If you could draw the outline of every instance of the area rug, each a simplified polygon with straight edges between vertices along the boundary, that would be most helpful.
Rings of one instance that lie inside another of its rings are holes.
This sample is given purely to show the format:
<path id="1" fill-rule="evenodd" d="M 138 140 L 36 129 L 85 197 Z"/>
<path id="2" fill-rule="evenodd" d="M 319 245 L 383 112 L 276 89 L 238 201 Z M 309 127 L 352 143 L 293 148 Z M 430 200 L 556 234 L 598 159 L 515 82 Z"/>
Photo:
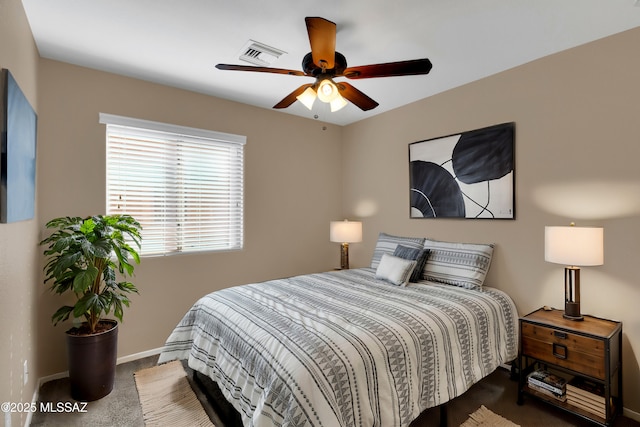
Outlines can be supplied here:
<path id="1" fill-rule="evenodd" d="M 520 427 L 520 426 L 499 415 L 494 413 L 482 405 L 479 409 L 469 415 L 471 416 L 459 427 Z"/>
<path id="2" fill-rule="evenodd" d="M 135 380 L 145 424 L 147 427 L 160 426 L 184 427 L 199 426 L 211 426 L 215 427 L 204 410 L 190 385 L 185 371 L 180 361 L 173 361 L 168 363 L 141 370 L 134 373 Z"/>

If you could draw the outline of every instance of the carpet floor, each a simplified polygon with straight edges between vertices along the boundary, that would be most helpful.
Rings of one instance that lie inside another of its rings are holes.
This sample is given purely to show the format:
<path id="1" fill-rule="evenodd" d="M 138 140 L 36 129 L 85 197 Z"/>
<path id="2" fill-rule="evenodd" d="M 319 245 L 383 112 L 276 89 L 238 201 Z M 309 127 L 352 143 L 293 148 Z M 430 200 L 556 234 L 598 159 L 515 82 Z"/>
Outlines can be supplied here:
<path id="1" fill-rule="evenodd" d="M 517 382 L 510 379 L 509 372 L 499 369 L 472 387 L 462 396 L 455 399 L 448 404 L 448 416 L 449 426 L 459 426 L 475 411 L 483 405 L 495 413 L 500 415 L 523 427 L 568 427 L 572 426 L 585 427 L 592 427 L 593 424 L 533 399 L 526 399 L 524 405 L 520 406 L 516 403 Z M 117 367 L 115 387 L 111 394 L 97 401 L 88 403 L 85 412 L 34 412 L 31 427 L 72 427 L 76 426 L 115 427 L 143 427 L 144 423 L 134 378 L 134 372 L 155 365 L 158 357 L 154 356 L 122 364 Z M 68 378 L 43 383 L 39 393 L 40 402 L 53 402 L 54 407 L 58 402 L 74 402 L 70 396 Z M 439 409 L 433 408 L 426 411 L 412 423 L 411 427 L 437 427 L 439 422 Z M 191 383 L 205 410 L 215 425 L 221 427 L 232 427 L 219 418 L 198 387 Z M 613 427 L 640 427 L 640 423 L 622 416 L 617 418 Z"/>

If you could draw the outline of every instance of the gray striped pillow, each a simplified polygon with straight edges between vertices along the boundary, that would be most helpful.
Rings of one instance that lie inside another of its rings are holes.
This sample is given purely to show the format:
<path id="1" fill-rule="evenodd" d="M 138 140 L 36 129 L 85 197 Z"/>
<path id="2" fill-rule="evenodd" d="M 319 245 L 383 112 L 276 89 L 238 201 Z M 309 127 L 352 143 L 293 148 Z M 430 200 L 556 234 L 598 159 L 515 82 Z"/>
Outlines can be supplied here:
<path id="1" fill-rule="evenodd" d="M 380 232 L 379 236 L 375 247 L 370 266 L 373 269 L 377 269 L 383 253 L 388 253 L 389 255 L 393 255 L 396 248 L 399 244 L 410 248 L 423 249 L 425 238 L 405 237 L 395 236 Z"/>
<path id="2" fill-rule="evenodd" d="M 425 239 L 424 248 L 428 248 L 430 252 L 423 273 L 423 279 L 430 281 L 452 285 L 470 289 L 481 289 L 490 267 L 494 246 L 493 244 L 455 243 Z"/>

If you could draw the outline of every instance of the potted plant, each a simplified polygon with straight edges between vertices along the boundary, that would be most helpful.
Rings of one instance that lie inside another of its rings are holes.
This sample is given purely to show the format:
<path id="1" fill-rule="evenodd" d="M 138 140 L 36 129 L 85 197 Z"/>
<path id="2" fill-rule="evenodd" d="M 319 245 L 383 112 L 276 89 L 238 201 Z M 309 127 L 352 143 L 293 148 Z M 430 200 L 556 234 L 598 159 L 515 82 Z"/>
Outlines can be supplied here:
<path id="1" fill-rule="evenodd" d="M 61 307 L 52 315 L 52 321 L 55 325 L 72 317 L 80 320 L 66 332 L 69 374 L 72 398 L 82 401 L 98 400 L 113 390 L 117 352 L 117 320 L 104 318 L 111 313 L 122 322 L 123 308 L 131 303 L 127 294 L 138 291 L 134 284 L 126 280 L 128 276 L 133 276 L 134 262 L 139 265 L 140 259 L 137 250 L 131 246 L 131 241 L 140 249 L 141 235 L 141 225 L 130 215 L 97 215 L 85 218 L 75 217 L 56 218 L 47 223 L 46 228 L 54 230 L 50 236 L 41 241 L 40 245 L 46 246 L 45 283 L 50 283 L 50 290 L 59 295 L 70 294 L 75 303 Z"/>

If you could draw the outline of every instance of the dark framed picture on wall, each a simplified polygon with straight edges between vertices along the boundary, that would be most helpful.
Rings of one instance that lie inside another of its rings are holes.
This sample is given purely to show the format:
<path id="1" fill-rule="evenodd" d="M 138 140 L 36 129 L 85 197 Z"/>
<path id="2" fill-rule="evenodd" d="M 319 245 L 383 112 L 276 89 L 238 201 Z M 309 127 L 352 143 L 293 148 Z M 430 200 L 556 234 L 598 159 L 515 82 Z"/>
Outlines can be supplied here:
<path id="1" fill-rule="evenodd" d="M 8 69 L 0 69 L 0 126 L 1 148 L 0 171 L 0 223 L 7 223 L 32 219 L 35 211 L 36 144 L 37 117 L 35 112 Z"/>
<path id="2" fill-rule="evenodd" d="M 456 218 L 479 219 L 515 219 L 515 182 L 514 147 L 515 123 L 511 122 L 417 142 L 409 144 L 410 214 L 410 218 Z"/>

